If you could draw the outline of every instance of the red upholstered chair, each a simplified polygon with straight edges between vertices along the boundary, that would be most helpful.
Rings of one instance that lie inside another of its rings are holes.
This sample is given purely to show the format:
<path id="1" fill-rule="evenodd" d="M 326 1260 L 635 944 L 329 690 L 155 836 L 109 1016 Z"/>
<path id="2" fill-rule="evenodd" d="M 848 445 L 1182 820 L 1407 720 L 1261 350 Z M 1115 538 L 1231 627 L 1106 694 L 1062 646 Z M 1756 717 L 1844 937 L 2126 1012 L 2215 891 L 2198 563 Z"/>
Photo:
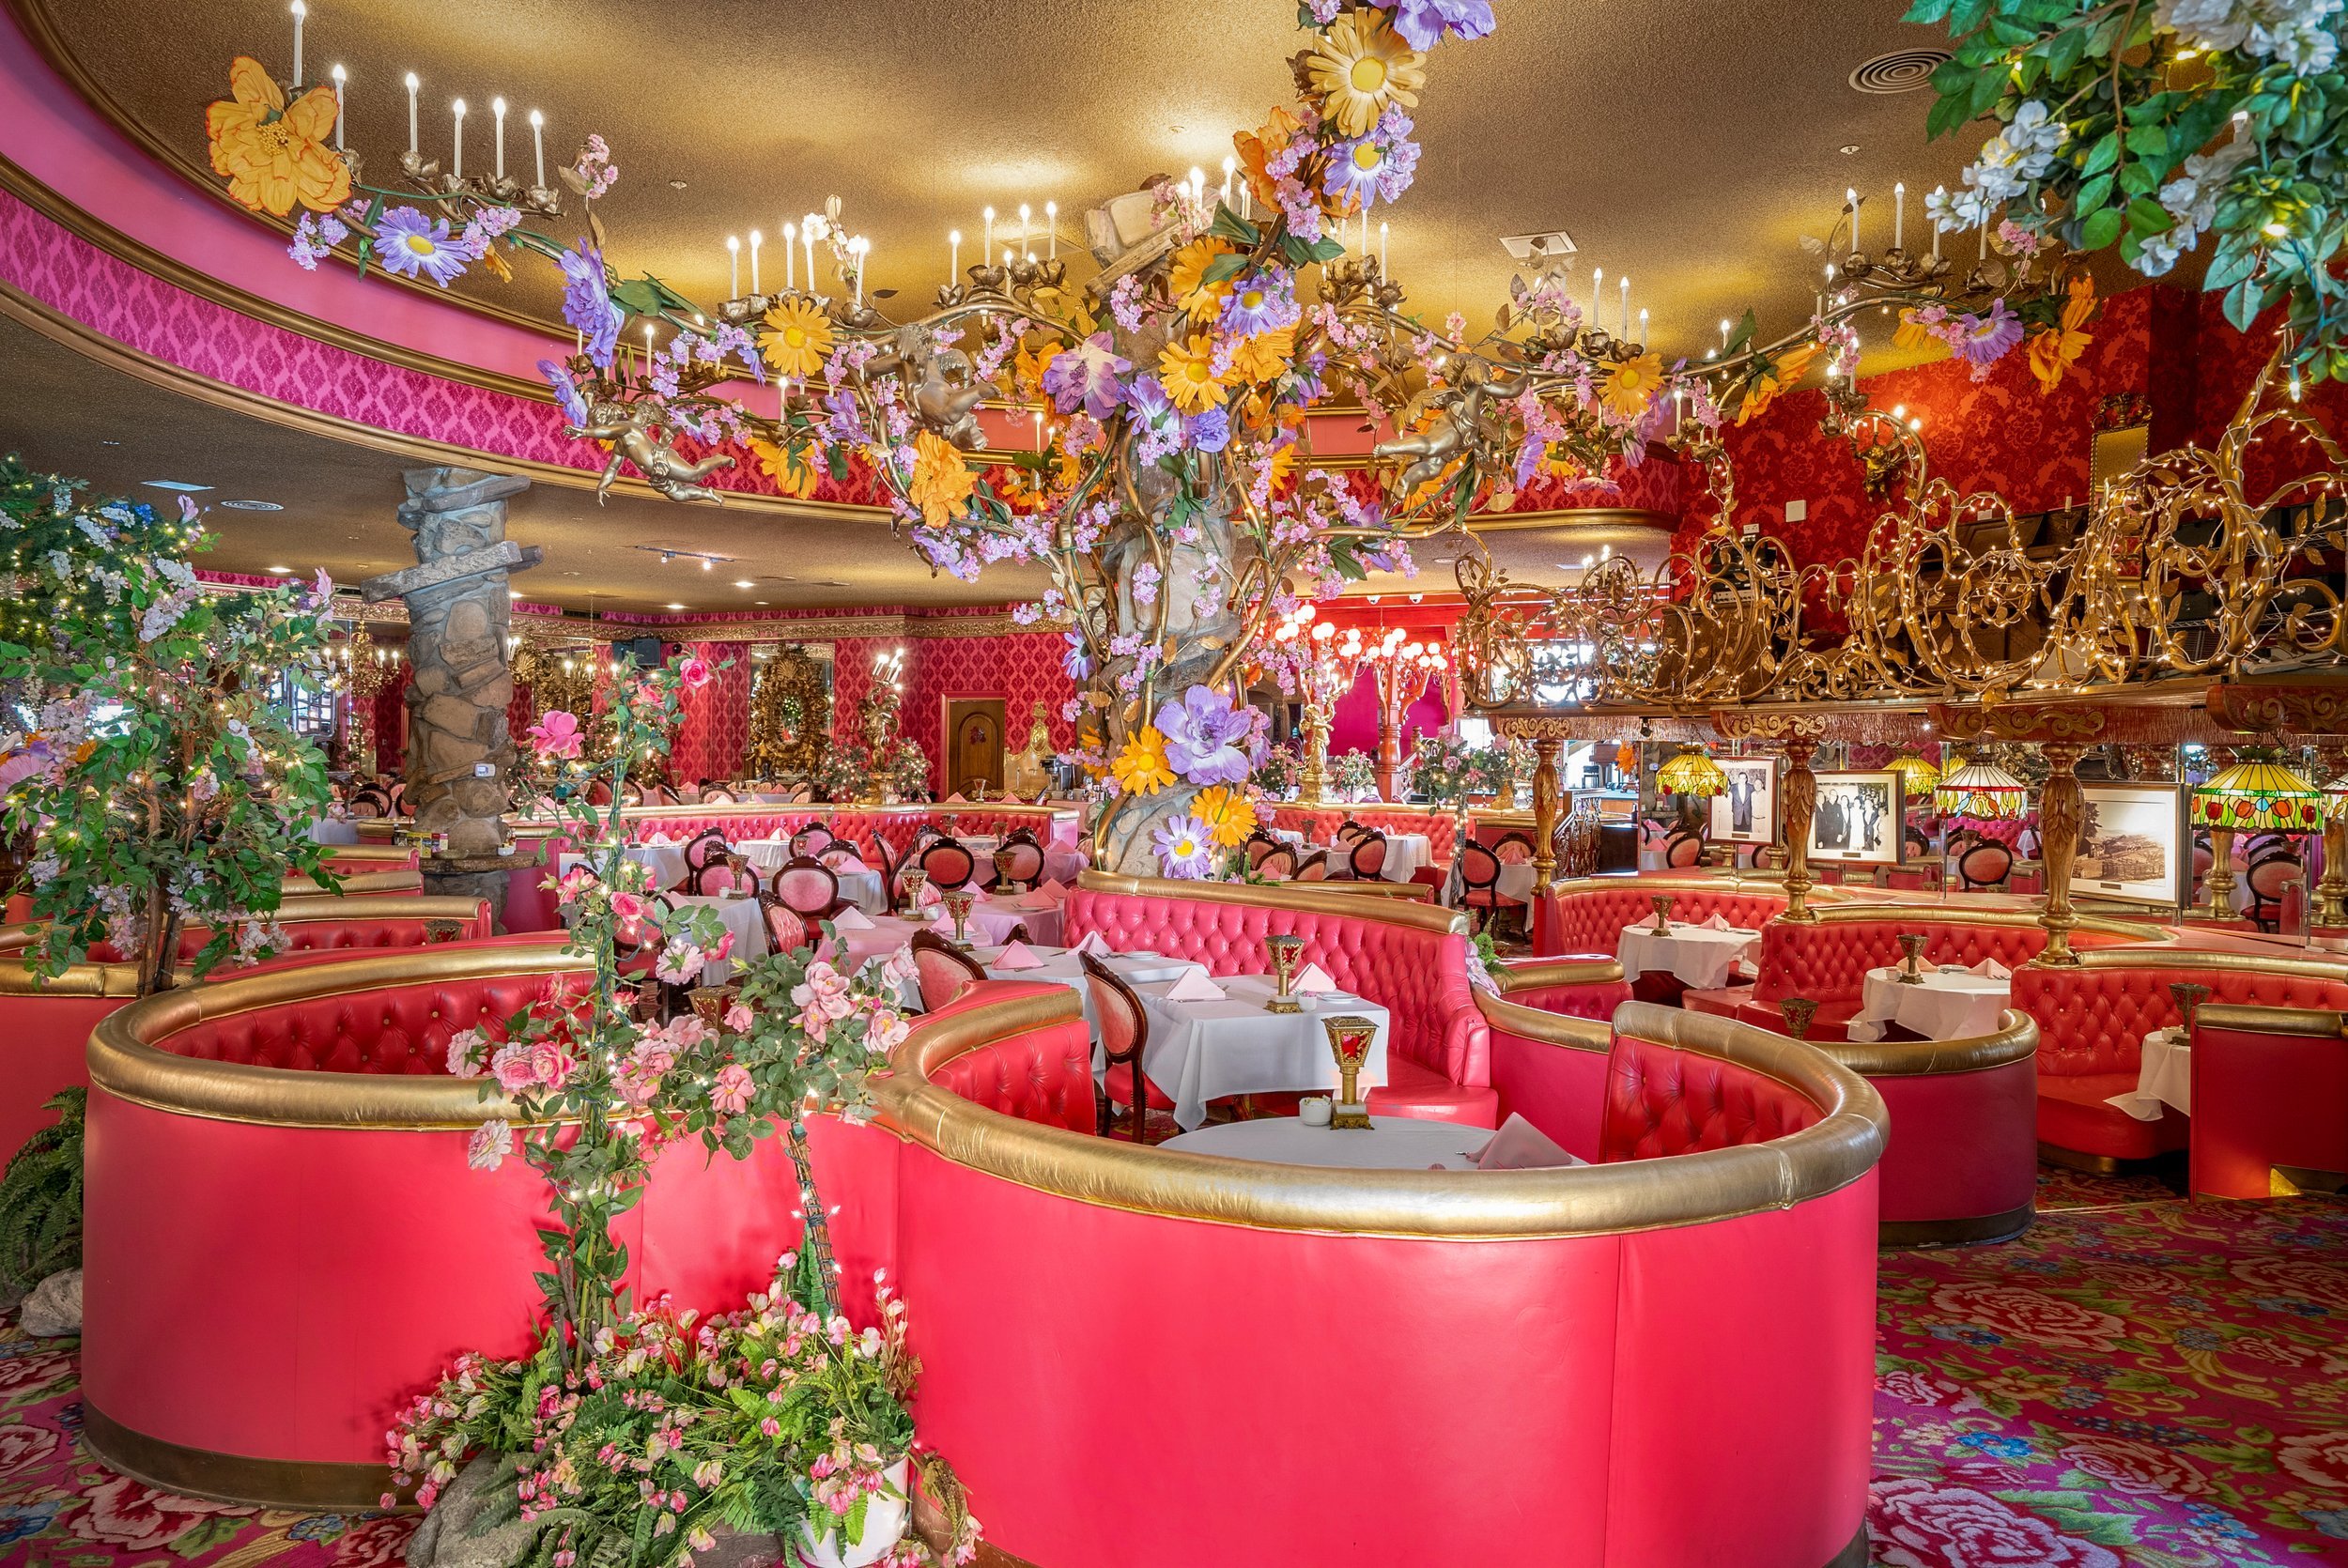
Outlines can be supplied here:
<path id="1" fill-rule="evenodd" d="M 1328 851 L 1317 851 L 1297 864 L 1291 880 L 1298 882 L 1317 882 L 1329 880 Z"/>
<path id="2" fill-rule="evenodd" d="M 1251 869 L 1257 875 L 1270 881 L 1293 880 L 1297 870 L 1296 851 L 1287 844 L 1276 844 L 1259 858 L 1254 859 Z"/>
<path id="3" fill-rule="evenodd" d="M 2287 890 L 2295 884 L 2304 888 L 2306 877 L 2305 869 L 2297 853 L 2284 843 L 2256 853 L 2248 869 L 2246 882 L 2253 899 L 2247 915 L 2262 931 L 2274 932 L 2280 923 Z"/>
<path id="4" fill-rule="evenodd" d="M 802 856 L 819 856 L 836 837 L 828 827 L 821 823 L 812 823 L 801 828 L 792 835 L 789 843 L 791 856 L 795 858 Z"/>
<path id="5" fill-rule="evenodd" d="M 1495 913 L 1522 912 L 1522 900 L 1503 898 L 1496 886 L 1502 863 L 1495 851 L 1472 840 L 1460 848 L 1462 883 L 1461 905 L 1475 912 L 1479 930 L 1488 923 Z"/>
<path id="6" fill-rule="evenodd" d="M 1259 830 L 1250 834 L 1244 845 L 1248 868 L 1252 870 L 1259 869 L 1266 857 L 1281 847 L 1281 842 Z"/>
<path id="7" fill-rule="evenodd" d="M 2015 856 L 2010 849 L 1996 840 L 1983 839 L 1972 844 L 1958 856 L 1955 866 L 1965 888 L 1970 890 L 1997 888 L 2006 883 L 2012 871 Z"/>
<path id="8" fill-rule="evenodd" d="M 1387 855 L 1387 844 L 1383 834 L 1373 830 L 1365 832 L 1354 840 L 1349 857 L 1349 867 L 1352 879 L 1365 882 L 1381 880 Z"/>
<path id="9" fill-rule="evenodd" d="M 927 876 L 929 884 L 944 891 L 967 885 L 974 880 L 976 869 L 975 857 L 958 840 L 941 838 L 920 852 L 918 862 Z"/>
<path id="10" fill-rule="evenodd" d="M 1537 847 L 1530 837 L 1522 831 L 1511 830 L 1501 835 L 1491 847 L 1492 853 L 1499 862 L 1506 865 L 1531 863 L 1536 857 Z"/>
<path id="11" fill-rule="evenodd" d="M 816 860 L 797 855 L 775 870 L 769 888 L 776 899 L 810 922 L 830 917 L 842 905 L 837 880 L 831 869 Z"/>
<path id="12" fill-rule="evenodd" d="M 909 943 L 924 1010 L 934 1012 L 949 1005 L 972 985 L 986 980 L 984 967 L 947 939 L 929 930 L 915 932 Z"/>
<path id="13" fill-rule="evenodd" d="M 1171 1110 L 1173 1101 L 1149 1083 L 1140 1067 L 1149 1038 L 1149 1016 L 1129 985 L 1089 952 L 1079 956 L 1093 1006 L 1102 1059 L 1105 1068 L 1101 1079 L 1104 1098 L 1111 1113 L 1121 1099 L 1131 1113 L 1132 1137 L 1137 1144 L 1145 1139 L 1148 1108 Z"/>
<path id="14" fill-rule="evenodd" d="M 771 951 L 778 953 L 793 952 L 812 946 L 819 933 L 815 926 L 769 894 L 762 893 L 758 897 Z"/>
<path id="15" fill-rule="evenodd" d="M 707 806 L 730 806 L 740 804 L 737 795 L 731 790 L 722 786 L 713 786 L 702 790 L 700 804 Z"/>
<path id="16" fill-rule="evenodd" d="M 813 856 L 819 864 L 836 872 L 843 868 L 862 868 L 865 860 L 855 845 L 845 840 L 833 839 Z"/>
<path id="17" fill-rule="evenodd" d="M 2278 1169 L 2348 1175 L 2348 1027 L 2340 1011 L 2240 1007 L 2215 1004 L 2202 1006 L 2196 1017 L 2191 1057 L 2190 1184 L 2193 1193 L 2255 1199 L 2275 1195 L 2274 1173 Z"/>
<path id="18" fill-rule="evenodd" d="M 1703 838 L 1698 835 L 1682 831 L 1676 831 L 1667 838 L 1665 848 L 1665 865 L 1676 869 L 1694 868 L 1702 863 L 1705 847 Z"/>
<path id="19" fill-rule="evenodd" d="M 697 833 L 687 843 L 682 853 L 689 872 L 698 872 L 715 861 L 721 861 L 731 850 L 723 834 L 714 827 Z"/>
<path id="20" fill-rule="evenodd" d="M 1349 816 L 1339 823 L 1334 835 L 1333 842 L 1339 847 L 1348 847 L 1367 830 Z"/>
<path id="21" fill-rule="evenodd" d="M 1010 881 L 1031 886 L 1041 880 L 1043 862 L 1043 852 L 1031 832 L 1025 829 L 1017 829 L 1004 838 L 999 851 L 1007 855 Z"/>
<path id="22" fill-rule="evenodd" d="M 693 895 L 706 897 L 722 895 L 726 893 L 753 894 L 759 889 L 756 873 L 746 867 L 738 869 L 729 857 L 721 855 L 709 861 L 688 873 L 686 885 Z"/>

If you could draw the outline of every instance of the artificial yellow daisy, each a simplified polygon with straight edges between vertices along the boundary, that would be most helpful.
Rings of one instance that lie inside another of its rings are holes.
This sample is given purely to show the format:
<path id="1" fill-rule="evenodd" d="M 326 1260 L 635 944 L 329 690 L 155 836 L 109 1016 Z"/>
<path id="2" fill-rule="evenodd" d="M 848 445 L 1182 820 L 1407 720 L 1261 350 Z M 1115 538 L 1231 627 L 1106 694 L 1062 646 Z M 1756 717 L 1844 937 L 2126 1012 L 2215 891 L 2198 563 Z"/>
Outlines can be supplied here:
<path id="1" fill-rule="evenodd" d="M 288 104 L 268 69 L 250 57 L 239 56 L 230 67 L 231 100 L 212 102 L 206 113 L 211 167 L 229 180 L 229 194 L 246 208 L 284 217 L 297 201 L 311 211 L 331 212 L 351 199 L 349 165 L 327 145 L 338 112 L 333 89 L 321 85 Z"/>
<path id="2" fill-rule="evenodd" d="M 2077 361 L 2092 343 L 2092 335 L 2081 330 L 2095 305 L 2095 287 L 2092 279 L 2083 273 L 2071 281 L 2058 326 L 2035 332 L 2028 345 L 2028 362 L 2032 375 L 2039 380 L 2043 392 L 2050 394 L 2058 389 L 2071 364 Z"/>
<path id="3" fill-rule="evenodd" d="M 1201 791 L 1193 800 L 1192 814 L 1205 825 L 1210 842 L 1217 847 L 1228 848 L 1243 843 L 1258 825 L 1257 807 L 1241 788 L 1233 786 L 1215 786 Z"/>
<path id="4" fill-rule="evenodd" d="M 798 499 L 806 499 L 812 496 L 822 473 L 813 463 L 811 449 L 803 448 L 796 454 L 788 448 L 761 437 L 752 436 L 749 440 L 749 445 L 762 470 L 774 481 L 782 494 Z"/>
<path id="5" fill-rule="evenodd" d="M 1294 356 L 1295 329 L 1291 327 L 1275 331 L 1261 333 L 1242 340 L 1233 349 L 1230 371 L 1235 378 L 1251 383 L 1274 381 L 1287 372 Z"/>
<path id="6" fill-rule="evenodd" d="M 1924 325 L 1917 320 L 1913 308 L 1906 308 L 1899 313 L 1899 324 L 1892 336 L 1892 344 L 1897 349 L 1912 352 L 1923 348 L 1932 341 L 1931 334 Z"/>
<path id="7" fill-rule="evenodd" d="M 801 380 L 818 374 L 832 346 L 832 326 L 820 308 L 805 297 L 796 297 L 769 310 L 763 318 L 769 330 L 760 334 L 759 345 L 770 368 L 784 377 Z"/>
<path id="8" fill-rule="evenodd" d="M 1664 380 L 1660 353 L 1649 352 L 1628 361 L 1618 362 L 1600 389 L 1599 396 L 1614 412 L 1627 419 L 1634 419 L 1644 412 Z"/>
<path id="9" fill-rule="evenodd" d="M 1766 411 L 1781 392 L 1798 384 L 1819 350 L 1817 343 L 1801 345 L 1779 358 L 1772 367 L 1751 383 L 1742 399 L 1735 423 L 1740 427 Z"/>
<path id="10" fill-rule="evenodd" d="M 1167 284 L 1173 296 L 1194 318 L 1213 315 L 1231 290 L 1231 282 L 1228 279 L 1210 284 L 1203 278 L 1208 268 L 1219 257 L 1232 254 L 1232 247 L 1219 238 L 1202 238 L 1175 251 Z"/>
<path id="11" fill-rule="evenodd" d="M 1167 344 L 1159 356 L 1160 373 L 1169 397 L 1182 412 L 1195 414 L 1226 402 L 1228 394 L 1226 384 L 1213 371 L 1213 340 L 1204 334 L 1190 337 L 1185 345 Z"/>
<path id="12" fill-rule="evenodd" d="M 924 521 L 933 528 L 945 528 L 963 508 L 976 486 L 978 475 L 965 461 L 963 453 L 950 442 L 929 431 L 921 431 L 916 438 L 916 461 L 909 487 L 910 498 L 922 513 Z"/>
<path id="13" fill-rule="evenodd" d="M 1153 726 L 1145 726 L 1134 733 L 1111 762 L 1111 772 L 1119 786 L 1127 792 L 1142 795 L 1153 794 L 1177 781 L 1167 761 L 1165 735 Z"/>
<path id="14" fill-rule="evenodd" d="M 1308 88 L 1321 97 L 1323 112 L 1346 136 L 1359 136 L 1369 131 L 1389 103 L 1410 108 L 1417 105 L 1417 91 L 1425 85 L 1424 55 L 1411 49 L 1381 16 L 1364 10 L 1343 13 L 1324 31 L 1318 46 L 1305 57 Z"/>

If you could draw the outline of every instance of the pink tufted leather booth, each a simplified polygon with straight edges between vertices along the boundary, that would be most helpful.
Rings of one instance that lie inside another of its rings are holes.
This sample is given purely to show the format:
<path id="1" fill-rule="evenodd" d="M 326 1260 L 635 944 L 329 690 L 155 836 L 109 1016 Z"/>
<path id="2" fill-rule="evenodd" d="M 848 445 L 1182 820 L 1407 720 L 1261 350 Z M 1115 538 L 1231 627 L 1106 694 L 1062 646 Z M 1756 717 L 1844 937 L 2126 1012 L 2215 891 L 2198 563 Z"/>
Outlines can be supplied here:
<path id="1" fill-rule="evenodd" d="M 1081 1015 L 981 1045 L 953 1058 L 932 1074 L 931 1081 L 965 1099 L 1021 1120 L 1089 1134 L 1096 1130 L 1096 1102 L 1091 1067 L 1091 1040 Z M 990 981 L 976 985 L 928 1017 L 950 1017 L 1008 1000 L 1048 994 L 1058 988 L 1041 984 Z"/>
<path id="2" fill-rule="evenodd" d="M 2190 1182 L 2193 1193 L 2252 1199 L 2274 1196 L 2273 1172 L 2278 1168 L 2348 1174 L 2348 1032 L 2340 1010 L 2253 1009 L 2206 1004 L 2197 1017 L 2192 1048 Z"/>
<path id="3" fill-rule="evenodd" d="M 207 1020 L 159 1042 L 162 1048 L 183 1057 L 274 1068 L 345 1073 L 444 1074 L 449 1038 L 470 1027 L 495 1033 L 510 1018 L 545 995 L 548 983 L 542 975 L 506 978 L 432 981 L 393 989 L 335 994 Z"/>
<path id="4" fill-rule="evenodd" d="M 2348 973 L 2338 966 L 2278 960 L 2255 969 L 2242 966 L 2243 954 L 2200 954 L 2172 950 L 2090 952 L 2078 968 L 2017 970 L 2013 1003 L 2039 1022 L 2037 1136 L 2044 1145 L 2094 1161 L 2146 1159 L 2187 1145 L 2187 1119 L 2171 1111 L 2159 1122 L 2142 1122 L 2104 1102 L 2109 1097 L 2136 1088 L 2143 1036 L 2181 1022 L 2169 988 L 2173 981 L 2210 986 L 2209 1004 L 2302 1008 L 2348 1008 Z"/>
<path id="5" fill-rule="evenodd" d="M 1332 842 L 1338 827 L 1349 820 L 1385 834 L 1423 834 L 1429 838 L 1430 854 L 1437 860 L 1447 861 L 1453 853 L 1454 822 L 1449 812 L 1374 805 L 1306 807 L 1284 804 L 1271 808 L 1272 825 L 1305 832 L 1309 839 L 1323 844 Z"/>
<path id="6" fill-rule="evenodd" d="M 1653 918 L 1652 897 L 1664 892 L 1674 897 L 1673 918 L 1701 921 L 1720 913 L 1735 926 L 1758 929 L 1783 912 L 1785 897 L 1769 884 L 1753 884 L 1741 890 L 1725 879 L 1626 877 L 1583 880 L 1558 885 L 1552 892 L 1536 935 L 1537 953 L 1592 953 L 1615 956 L 1622 929 L 1637 920 Z"/>
<path id="7" fill-rule="evenodd" d="M 1847 1022 L 1861 1007 L 1865 972 L 1900 961 L 1898 936 L 1904 932 L 1924 932 L 1923 961 L 1972 965 L 1990 958 L 2017 972 L 2045 947 L 2045 932 L 2034 924 L 1991 919 L 1969 920 L 1939 906 L 1845 919 L 1833 912 L 1815 924 L 1766 926 L 1753 996 L 1737 1008 L 1740 1021 L 1784 1032 L 1783 1000 L 1800 996 L 1820 1003 L 1812 1032 L 1820 1036 Z M 2073 934 L 2073 946 L 2081 951 L 2130 939 L 2104 932 L 2078 930 Z"/>
<path id="8" fill-rule="evenodd" d="M 1600 1162 L 1648 1159 L 1770 1141 L 1815 1124 L 1819 1108 L 1791 1086 L 1738 1065 L 1616 1031 L 1609 1054 L 1599 1147 Z"/>
<path id="9" fill-rule="evenodd" d="M 733 841 L 747 838 L 786 838 L 811 823 L 824 823 L 838 838 L 867 845 L 876 836 L 888 845 L 892 858 L 902 861 L 924 825 L 942 829 L 947 816 L 954 818 L 956 834 L 1003 835 L 1021 826 L 1044 837 L 1063 838 L 1075 832 L 1074 814 L 1004 810 L 988 807 L 930 807 L 915 810 L 874 810 L 831 807 L 749 807 L 628 813 L 624 820 L 631 840 L 640 842 L 657 832 L 679 843 L 715 828 Z"/>
<path id="10" fill-rule="evenodd" d="M 1443 916 L 1419 910 L 1420 919 L 1404 919 L 1405 911 L 1345 894 L 1296 892 L 1297 908 L 1217 897 L 1204 885 L 1196 894 L 1173 891 L 1180 884 L 1102 877 L 1089 872 L 1066 902 L 1065 939 L 1072 944 L 1095 931 L 1119 951 L 1145 950 L 1195 960 L 1217 976 L 1268 973 L 1264 936 L 1293 933 L 1304 940 L 1303 961 L 1320 963 L 1338 986 L 1379 1003 L 1392 1014 L 1387 1049 L 1388 1083 L 1369 1091 L 1371 1112 L 1496 1126 L 1497 1097 L 1491 1087 L 1486 1030 L 1470 998 L 1462 934 L 1432 923 Z"/>

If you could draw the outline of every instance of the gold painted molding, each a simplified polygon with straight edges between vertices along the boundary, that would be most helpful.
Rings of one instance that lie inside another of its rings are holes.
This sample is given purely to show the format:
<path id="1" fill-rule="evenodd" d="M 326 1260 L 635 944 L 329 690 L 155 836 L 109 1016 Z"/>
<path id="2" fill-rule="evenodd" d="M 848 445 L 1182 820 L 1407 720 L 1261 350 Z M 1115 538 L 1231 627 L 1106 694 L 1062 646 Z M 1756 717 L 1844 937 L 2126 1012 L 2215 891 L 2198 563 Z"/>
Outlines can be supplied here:
<path id="1" fill-rule="evenodd" d="M 2291 1008 L 2267 1006 L 2204 1003 L 2195 1013 L 2196 1029 L 2202 1026 L 2259 1033 L 2329 1039 L 2348 1038 L 2348 1013 L 2327 1009 Z"/>
<path id="2" fill-rule="evenodd" d="M 284 924 L 348 920 L 447 919 L 467 921 L 474 917 L 479 900 L 460 896 L 420 893 L 406 895 L 395 893 L 355 898 L 340 897 L 319 891 L 313 896 L 287 899 L 270 917 Z"/>
<path id="3" fill-rule="evenodd" d="M 1475 1004 L 1491 1027 L 1537 1043 L 1565 1049 L 1604 1054 L 1611 1049 L 1613 1030 L 1607 1022 L 1563 1014 L 1506 1000 L 1506 996 L 1495 996 L 1478 987 L 1474 992 Z"/>
<path id="4" fill-rule="evenodd" d="M 919 1024 L 894 1058 L 895 1073 L 876 1085 L 882 1123 L 950 1161 L 1042 1191 L 1127 1211 L 1264 1229 L 1448 1239 L 1516 1239 L 1610 1234 L 1717 1221 L 1794 1206 L 1859 1180 L 1881 1157 L 1888 1119 L 1880 1097 L 1864 1080 L 1815 1051 L 1747 1025 L 1628 1002 L 1616 1017 L 1623 1032 L 1734 1062 L 1785 1083 L 1825 1109 L 1814 1126 L 1765 1144 L 1659 1159 L 1557 1170 L 1471 1173 L 1318 1169 L 1165 1151 L 1018 1120 L 973 1104 L 929 1082 L 930 1075 L 961 1053 L 1044 1024 L 1081 1016 L 1077 997 L 1062 991 L 991 1003 Z"/>
<path id="5" fill-rule="evenodd" d="M 2103 947 L 2084 949 L 2078 954 L 2080 967 L 2091 969 L 2186 969 L 2223 970 L 2328 980 L 2348 984 L 2348 957 L 2331 960 L 2271 958 L 2255 951 L 2158 947 Z M 2079 929 L 2090 929 L 2084 920 Z"/>
<path id="6" fill-rule="evenodd" d="M 1965 910 L 1950 903 L 1851 900 L 1818 910 L 1821 921 L 1838 923 L 1875 919 L 1906 920 L 1920 924 L 1952 924 L 2039 930 L 2041 914 L 2035 910 Z M 2119 936 L 2145 943 L 2160 943 L 2171 934 L 2167 928 L 2152 924 L 2098 917 L 2081 917 L 2073 930 Z M 2082 949 L 2084 953 L 2109 949 Z"/>
<path id="7" fill-rule="evenodd" d="M 1407 900 L 1381 900 L 1373 905 L 1348 892 L 1325 892 L 1310 884 L 1247 884 L 1125 876 L 1087 869 L 1078 878 L 1079 890 L 1103 894 L 1185 899 L 1362 918 L 1433 932 L 1466 935 L 1470 929 L 1470 914 Z"/>
<path id="8" fill-rule="evenodd" d="M 281 885 L 281 912 L 297 904 L 323 899 L 331 900 L 361 895 L 422 894 L 423 884 L 421 869 L 404 869 L 359 872 L 339 876 L 340 891 L 320 884 L 302 873 L 287 874 Z M 303 918 L 319 918 L 314 914 Z"/>
<path id="9" fill-rule="evenodd" d="M 147 1436 L 120 1424 L 92 1404 L 84 1403 L 84 1436 L 91 1451 L 110 1468 L 166 1493 L 235 1503 L 258 1503 L 306 1512 L 333 1507 L 351 1511 L 378 1509 L 379 1497 L 390 1489 L 391 1470 L 382 1464 L 281 1460 L 233 1454 L 193 1448 Z"/>
<path id="10" fill-rule="evenodd" d="M 178 1056 L 149 1043 L 212 1019 L 327 996 L 344 997 L 440 980 L 543 976 L 581 972 L 581 959 L 564 951 L 557 932 L 546 944 L 490 948 L 454 946 L 411 949 L 222 979 L 143 997 L 100 1022 L 86 1053 L 91 1086 L 123 1099 L 172 1114 L 269 1126 L 412 1130 L 467 1129 L 491 1118 L 516 1119 L 519 1112 L 487 1079 L 303 1071 Z"/>
<path id="11" fill-rule="evenodd" d="M 1564 985 L 1600 984 L 1622 981 L 1625 973 L 1617 960 L 1550 958 L 1518 962 L 1505 962 L 1492 969 L 1492 976 L 1503 996 L 1518 991 Z"/>
<path id="12" fill-rule="evenodd" d="M 1945 1041 L 1896 1041 L 1861 1042 L 1813 1039 L 1805 1042 L 1854 1071 L 1870 1078 L 1945 1075 L 1986 1070 L 2031 1058 L 2036 1054 L 2041 1033 L 2033 1017 L 2017 1009 L 2001 1011 L 1998 1030 L 1986 1036 Z"/>

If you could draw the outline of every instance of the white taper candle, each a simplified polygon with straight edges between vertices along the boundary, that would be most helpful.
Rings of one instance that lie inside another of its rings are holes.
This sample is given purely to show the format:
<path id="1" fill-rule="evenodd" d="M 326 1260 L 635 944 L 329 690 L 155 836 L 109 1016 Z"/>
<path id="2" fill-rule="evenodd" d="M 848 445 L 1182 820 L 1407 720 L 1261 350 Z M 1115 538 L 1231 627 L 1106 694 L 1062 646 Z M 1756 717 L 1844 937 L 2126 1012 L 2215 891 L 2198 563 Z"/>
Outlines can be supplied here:
<path id="1" fill-rule="evenodd" d="M 728 296 L 729 300 L 740 297 L 739 281 L 740 240 L 738 237 L 729 236 L 725 241 L 729 255 L 730 280 Z"/>
<path id="2" fill-rule="evenodd" d="M 419 77 L 412 71 L 406 74 L 405 83 L 409 97 L 409 152 L 411 157 L 417 155 L 419 149 L 418 111 Z"/>
<path id="3" fill-rule="evenodd" d="M 290 10 L 293 19 L 292 85 L 298 92 L 303 81 L 303 31 L 306 9 L 305 0 L 291 0 Z"/>
<path id="4" fill-rule="evenodd" d="M 1904 248 L 1904 220 L 1905 190 L 1904 183 L 1895 182 L 1894 189 L 1895 207 L 1894 211 L 1894 251 Z"/>
<path id="5" fill-rule="evenodd" d="M 333 83 L 336 103 L 334 143 L 337 152 L 345 149 L 345 130 L 344 121 L 347 75 L 344 66 L 337 64 L 332 68 L 331 75 Z"/>
<path id="6" fill-rule="evenodd" d="M 544 189 L 546 185 L 543 146 L 543 126 L 544 120 L 542 113 L 533 109 L 530 115 L 533 140 L 535 175 L 533 189 Z"/>
<path id="7" fill-rule="evenodd" d="M 751 294 L 755 296 L 762 293 L 760 252 L 763 245 L 763 231 L 753 229 L 749 235 L 750 282 Z"/>
<path id="8" fill-rule="evenodd" d="M 503 126 L 507 107 L 506 102 L 502 96 L 493 98 L 493 177 L 501 182 L 504 177 L 503 139 Z"/>

